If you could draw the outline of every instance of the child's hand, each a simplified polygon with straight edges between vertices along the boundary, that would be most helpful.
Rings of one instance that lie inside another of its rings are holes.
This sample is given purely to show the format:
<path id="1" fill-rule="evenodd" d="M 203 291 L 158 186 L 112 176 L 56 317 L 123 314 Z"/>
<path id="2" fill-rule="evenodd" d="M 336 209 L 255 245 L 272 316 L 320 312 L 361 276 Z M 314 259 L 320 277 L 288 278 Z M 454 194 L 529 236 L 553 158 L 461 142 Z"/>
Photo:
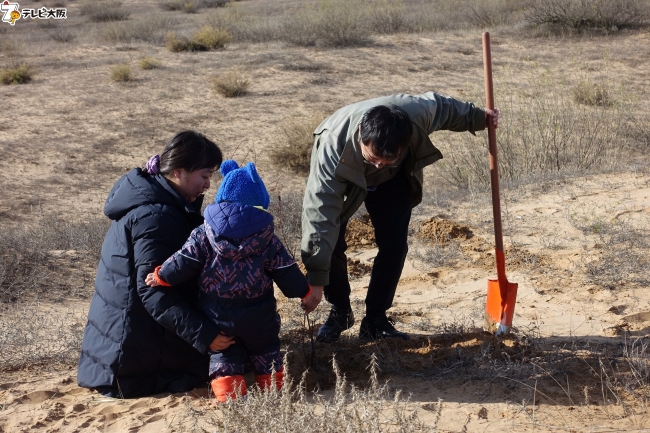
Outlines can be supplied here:
<path id="1" fill-rule="evenodd" d="M 155 287 L 160 285 L 157 280 L 155 276 L 155 273 L 149 273 L 145 279 L 145 283 L 149 286 L 151 287 Z"/>
<path id="2" fill-rule="evenodd" d="M 301 302 L 301 306 L 305 313 L 308 314 L 314 310 L 315 310 L 321 301 L 323 296 L 323 286 L 311 286 L 311 291 L 306 297 L 302 298 Z"/>

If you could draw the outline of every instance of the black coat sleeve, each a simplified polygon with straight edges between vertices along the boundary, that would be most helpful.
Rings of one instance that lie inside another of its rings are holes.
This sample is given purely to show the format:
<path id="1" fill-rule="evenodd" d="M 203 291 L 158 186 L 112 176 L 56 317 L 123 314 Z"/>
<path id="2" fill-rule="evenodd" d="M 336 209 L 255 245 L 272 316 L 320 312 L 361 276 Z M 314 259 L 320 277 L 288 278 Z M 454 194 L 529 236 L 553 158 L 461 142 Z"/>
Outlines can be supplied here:
<path id="1" fill-rule="evenodd" d="M 269 258 L 264 266 L 267 273 L 286 297 L 291 298 L 302 297 L 306 296 L 309 291 L 308 281 L 299 269 L 296 263 L 277 236 L 273 235 L 268 252 Z"/>
<path id="2" fill-rule="evenodd" d="M 219 327 L 204 316 L 180 294 L 178 288 L 170 287 L 150 287 L 146 285 L 145 280 L 146 276 L 153 271 L 155 267 L 161 264 L 176 251 L 178 242 L 169 235 L 175 233 L 179 225 L 175 218 L 164 213 L 149 215 L 136 221 L 131 228 L 138 293 L 145 308 L 159 324 L 175 333 L 202 353 L 207 353 L 210 345 L 220 332 Z"/>
<path id="3" fill-rule="evenodd" d="M 293 265 L 286 267 L 270 271 L 269 275 L 285 296 L 289 298 L 302 297 L 306 296 L 309 291 L 309 288 L 307 280 L 303 273 L 299 269 L 297 264 L 294 263 Z"/>
<path id="4" fill-rule="evenodd" d="M 165 282 L 173 286 L 184 283 L 200 274 L 205 262 L 206 255 L 204 251 L 205 243 L 207 239 L 201 226 L 193 231 L 189 238 L 180 250 L 175 253 L 164 262 L 159 271 L 158 276 Z"/>

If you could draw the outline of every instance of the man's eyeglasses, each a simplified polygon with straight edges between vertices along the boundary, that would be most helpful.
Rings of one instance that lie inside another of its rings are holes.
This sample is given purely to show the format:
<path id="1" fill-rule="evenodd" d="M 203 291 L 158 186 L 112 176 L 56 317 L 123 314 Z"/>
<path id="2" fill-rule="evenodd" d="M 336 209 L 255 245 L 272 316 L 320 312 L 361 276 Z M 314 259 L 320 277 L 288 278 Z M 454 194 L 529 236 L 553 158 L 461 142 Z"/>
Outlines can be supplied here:
<path id="1" fill-rule="evenodd" d="M 388 162 L 380 162 L 373 158 L 369 157 L 365 154 L 364 149 L 366 146 L 359 137 L 359 141 L 361 148 L 361 152 L 364 163 L 375 166 L 378 169 L 387 167 L 391 168 L 395 168 L 399 166 L 397 163 L 399 159 L 399 156 L 393 160 Z"/>

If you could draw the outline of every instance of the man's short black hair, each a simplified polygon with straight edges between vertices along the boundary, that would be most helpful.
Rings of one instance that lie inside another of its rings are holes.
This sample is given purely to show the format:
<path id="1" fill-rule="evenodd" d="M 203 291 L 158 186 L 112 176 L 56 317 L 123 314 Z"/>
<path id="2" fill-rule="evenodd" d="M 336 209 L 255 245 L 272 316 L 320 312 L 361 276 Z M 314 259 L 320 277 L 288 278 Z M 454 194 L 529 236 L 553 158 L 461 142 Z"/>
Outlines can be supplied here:
<path id="1" fill-rule="evenodd" d="M 380 105 L 372 108 L 363 115 L 360 125 L 361 129 L 361 139 L 365 145 L 372 145 L 372 151 L 376 156 L 387 159 L 394 159 L 407 147 L 413 132 L 413 126 L 410 117 L 406 111 L 396 105 L 390 104 L 388 106 Z"/>

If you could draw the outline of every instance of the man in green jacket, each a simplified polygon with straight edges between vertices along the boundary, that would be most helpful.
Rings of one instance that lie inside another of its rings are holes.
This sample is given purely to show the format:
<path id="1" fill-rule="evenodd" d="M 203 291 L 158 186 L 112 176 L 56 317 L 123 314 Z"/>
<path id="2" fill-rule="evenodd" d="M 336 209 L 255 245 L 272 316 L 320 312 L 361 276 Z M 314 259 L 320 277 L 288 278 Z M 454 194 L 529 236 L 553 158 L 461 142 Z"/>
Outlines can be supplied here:
<path id="1" fill-rule="evenodd" d="M 466 131 L 473 133 L 484 129 L 488 119 L 498 126 L 498 111 L 482 110 L 470 104 L 432 92 L 419 95 L 400 94 L 372 99 L 342 107 L 314 130 L 315 141 L 311 157 L 310 172 L 303 202 L 301 254 L 312 290 L 318 294 L 324 293 L 326 299 L 332 306 L 327 320 L 319 329 L 317 340 L 321 342 L 337 342 L 342 332 L 355 324 L 350 301 L 351 288 L 348 280 L 345 233 L 347 222 L 364 201 L 374 228 L 378 252 L 373 265 L 366 300 L 366 315 L 361 323 L 359 338 L 372 339 L 392 337 L 408 339 L 408 334 L 396 330 L 385 314 L 392 304 L 407 252 L 407 236 L 412 208 L 422 201 L 423 168 L 442 158 L 442 154 L 431 142 L 428 135 L 437 130 Z"/>

